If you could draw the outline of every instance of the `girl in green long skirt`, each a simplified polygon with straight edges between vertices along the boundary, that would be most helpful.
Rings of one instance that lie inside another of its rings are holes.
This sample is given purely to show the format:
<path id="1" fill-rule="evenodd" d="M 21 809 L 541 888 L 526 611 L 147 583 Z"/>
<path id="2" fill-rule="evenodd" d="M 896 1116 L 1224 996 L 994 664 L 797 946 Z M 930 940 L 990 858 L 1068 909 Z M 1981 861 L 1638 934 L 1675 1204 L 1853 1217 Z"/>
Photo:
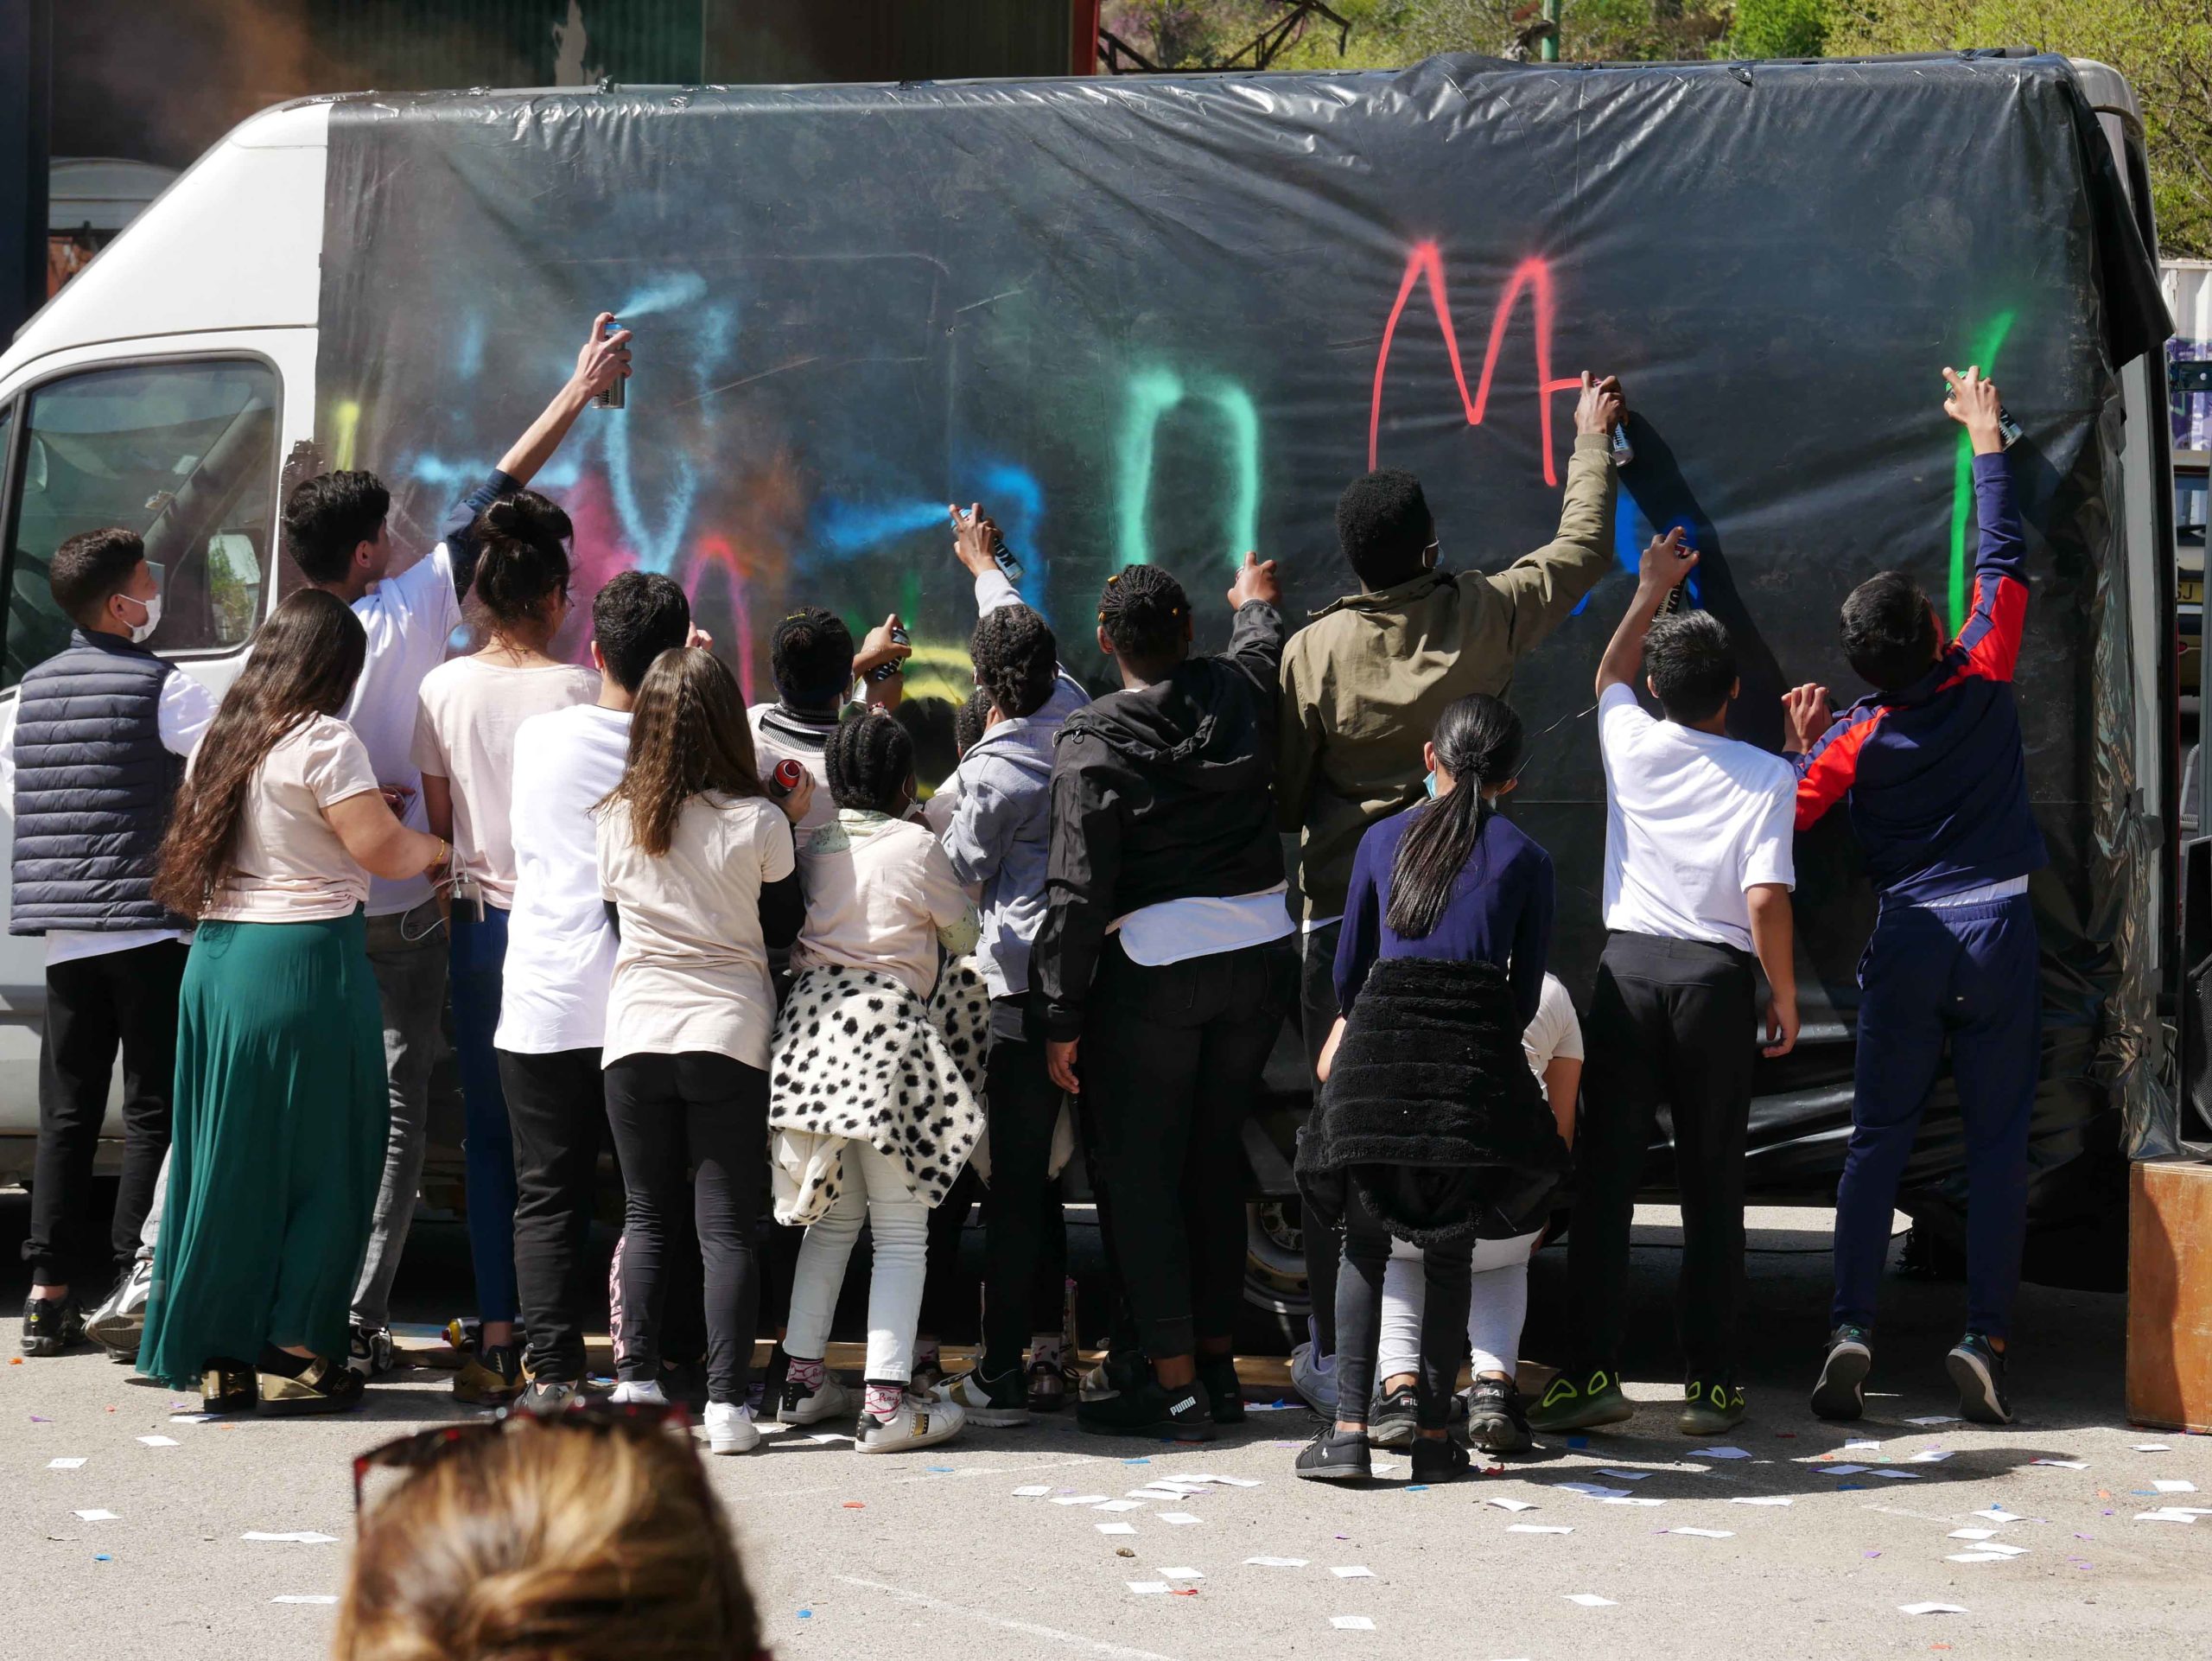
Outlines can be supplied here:
<path id="1" fill-rule="evenodd" d="M 362 1381 L 346 1366 L 348 1307 L 383 1170 L 389 1114 L 378 1002 L 365 951 L 362 909 L 370 874 L 395 879 L 445 868 L 447 844 L 400 824 L 384 800 L 363 745 L 340 719 L 365 658 L 363 625 L 331 594 L 307 589 L 276 608 L 193 757 L 162 850 L 156 896 L 197 924 L 180 999 L 171 1164 L 140 1358 L 142 1370 L 175 1388 L 200 1387 L 207 1412 L 306 1413 L 337 1410 L 359 1403 Z"/>

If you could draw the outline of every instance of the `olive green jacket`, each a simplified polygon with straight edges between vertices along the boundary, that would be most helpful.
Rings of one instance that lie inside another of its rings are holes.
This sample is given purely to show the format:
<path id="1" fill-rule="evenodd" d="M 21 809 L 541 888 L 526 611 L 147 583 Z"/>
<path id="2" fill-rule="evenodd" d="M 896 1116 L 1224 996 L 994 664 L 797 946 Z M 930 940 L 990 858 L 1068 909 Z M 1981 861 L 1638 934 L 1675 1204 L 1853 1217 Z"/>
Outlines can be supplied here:
<path id="1" fill-rule="evenodd" d="M 1274 782 L 1284 830 L 1300 834 L 1302 916 L 1308 923 L 1341 915 L 1357 843 L 1369 825 L 1423 799 L 1423 747 L 1445 707 L 1468 694 L 1507 695 L 1516 663 L 1547 637 L 1611 568 L 1615 474 L 1605 437 L 1582 434 L 1574 442 L 1556 539 L 1497 574 L 1427 572 L 1383 591 L 1348 595 L 1322 610 L 1289 641 L 1282 657 L 1280 752 Z"/>

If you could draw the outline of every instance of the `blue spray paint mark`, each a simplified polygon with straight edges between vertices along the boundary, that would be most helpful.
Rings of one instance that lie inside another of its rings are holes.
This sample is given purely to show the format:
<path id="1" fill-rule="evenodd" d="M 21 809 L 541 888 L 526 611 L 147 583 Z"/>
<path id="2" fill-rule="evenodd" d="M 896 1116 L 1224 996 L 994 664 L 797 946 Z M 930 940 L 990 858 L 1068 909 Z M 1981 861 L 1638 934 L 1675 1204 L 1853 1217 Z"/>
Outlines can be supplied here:
<path id="1" fill-rule="evenodd" d="M 697 471 L 690 459 L 678 459 L 675 479 L 664 487 L 667 510 L 662 531 L 655 532 L 646 522 L 637 493 L 631 464 L 629 423 L 618 419 L 595 423 L 601 435 L 612 500 L 641 570 L 666 574 L 674 572 L 698 488 Z"/>
<path id="2" fill-rule="evenodd" d="M 1044 566 L 1039 541 L 1044 509 L 1043 487 L 1033 474 L 1015 463 L 994 459 L 982 463 L 977 472 L 983 502 L 999 523 L 1008 545 L 1023 565 L 1023 576 L 1018 586 L 1023 602 L 1049 618 L 1044 601 Z"/>
<path id="3" fill-rule="evenodd" d="M 690 350 L 693 360 L 694 379 L 701 398 L 709 395 L 717 377 L 732 355 L 738 333 L 735 315 L 729 308 L 716 306 L 702 312 L 696 341 Z"/>
<path id="4" fill-rule="evenodd" d="M 815 549 L 838 560 L 849 559 L 886 542 L 947 522 L 944 503 L 918 499 L 890 502 L 861 503 L 828 496 L 818 499 L 809 518 L 809 540 Z"/>
<path id="5" fill-rule="evenodd" d="M 482 366 L 486 333 L 485 318 L 481 314 L 472 311 L 463 316 L 455 340 L 454 363 L 456 372 L 463 380 L 473 381 L 479 377 Z"/>
<path id="6" fill-rule="evenodd" d="M 462 493 L 482 481 L 490 464 L 481 461 L 454 461 L 426 452 L 416 455 L 403 466 L 406 476 L 428 484 L 454 488 Z M 574 453 L 558 456 L 538 473 L 531 487 L 551 492 L 573 487 L 583 476 L 580 460 Z"/>
<path id="7" fill-rule="evenodd" d="M 657 277 L 632 293 L 613 311 L 618 322 L 626 322 L 633 318 L 678 309 L 704 297 L 708 286 L 704 277 L 695 272 L 679 272 Z"/>

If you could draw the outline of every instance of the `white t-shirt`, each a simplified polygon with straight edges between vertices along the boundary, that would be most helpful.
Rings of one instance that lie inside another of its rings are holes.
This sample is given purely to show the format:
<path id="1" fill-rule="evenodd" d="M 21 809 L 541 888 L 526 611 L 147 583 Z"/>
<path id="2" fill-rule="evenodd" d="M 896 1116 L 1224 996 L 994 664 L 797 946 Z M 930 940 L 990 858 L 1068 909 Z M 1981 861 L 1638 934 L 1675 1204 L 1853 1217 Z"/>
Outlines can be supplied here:
<path id="1" fill-rule="evenodd" d="M 518 729 L 531 717 L 594 700 L 601 684 L 597 672 L 573 665 L 501 666 L 471 655 L 443 663 L 427 675 L 422 684 L 411 760 L 421 774 L 446 778 L 451 786 L 454 845 L 466 871 L 478 880 L 486 902 L 507 910 L 512 904 L 516 865 L 510 829 L 510 799 Z"/>
<path id="2" fill-rule="evenodd" d="M 765 1070 L 776 1007 L 759 913 L 760 888 L 792 874 L 795 856 L 789 822 L 780 808 L 763 799 L 730 799 L 710 794 L 691 798 L 678 814 L 668 854 L 655 858 L 634 843 L 626 805 L 614 803 L 598 816 L 596 847 L 601 895 L 618 904 L 620 938 L 607 1013 L 603 1065 L 633 1053 L 717 1053 Z"/>
<path id="3" fill-rule="evenodd" d="M 794 972 L 832 964 L 893 975 L 925 1000 L 938 979 L 939 944 L 957 953 L 972 950 L 980 932 L 976 913 L 942 845 L 924 824 L 862 811 L 842 811 L 824 828 L 799 837 L 798 865 L 806 901 L 806 920 L 790 957 Z"/>
<path id="4" fill-rule="evenodd" d="M 1753 949 L 1746 891 L 1763 883 L 1794 887 L 1795 774 L 1787 761 L 1745 742 L 1651 717 L 1624 683 L 1606 687 L 1599 703 L 1599 735 L 1607 787 L 1607 823 L 1603 891 L 1604 920 L 1608 929 Z"/>
<path id="5" fill-rule="evenodd" d="M 363 745 L 349 727 L 335 717 L 316 715 L 298 724 L 272 748 L 248 785 L 233 851 L 201 920 L 287 923 L 346 917 L 365 901 L 369 875 L 346 850 L 323 814 L 332 804 L 378 790 L 379 780 Z"/>
<path id="6" fill-rule="evenodd" d="M 188 756 L 219 708 L 215 696 L 179 668 L 164 677 L 156 698 L 157 732 L 163 748 L 178 756 Z M 45 963 L 50 966 L 173 940 L 189 941 L 190 930 L 143 930 L 116 931 L 48 930 L 45 934 Z M 13 812 L 16 770 L 14 739 L 21 704 L 18 698 L 0 706 L 0 811 Z"/>
<path id="7" fill-rule="evenodd" d="M 366 632 L 366 652 L 362 671 L 343 716 L 364 745 L 378 782 L 413 791 L 400 818 L 410 828 L 428 832 L 413 748 L 419 697 L 425 678 L 446 659 L 453 633 L 463 620 L 448 547 L 443 543 L 397 576 L 386 578 L 351 606 Z M 408 911 L 431 896 L 430 881 L 420 875 L 398 881 L 372 879 L 367 911 L 371 916 Z"/>
<path id="8" fill-rule="evenodd" d="M 1522 1041 L 1526 1056 L 1541 1085 L 1549 1063 L 1557 1059 L 1583 1060 L 1585 1053 L 1579 1021 L 1570 996 L 1560 980 L 1548 973 L 1543 980 L 1538 1011 L 1524 1030 Z"/>
<path id="9" fill-rule="evenodd" d="M 1230 897 L 1195 896 L 1148 905 L 1109 922 L 1109 932 L 1120 932 L 1124 951 L 1134 963 L 1147 966 L 1164 966 L 1202 956 L 1217 955 L 1286 939 L 1298 931 L 1287 906 L 1287 883 L 1254 894 Z"/>
<path id="10" fill-rule="evenodd" d="M 515 870 L 496 1047 L 518 1053 L 537 1054 L 601 1047 L 617 950 L 616 937 L 605 915 L 598 870 L 595 806 L 620 781 L 626 764 L 632 716 L 630 713 L 582 704 L 530 718 L 515 732 L 509 829 Z"/>

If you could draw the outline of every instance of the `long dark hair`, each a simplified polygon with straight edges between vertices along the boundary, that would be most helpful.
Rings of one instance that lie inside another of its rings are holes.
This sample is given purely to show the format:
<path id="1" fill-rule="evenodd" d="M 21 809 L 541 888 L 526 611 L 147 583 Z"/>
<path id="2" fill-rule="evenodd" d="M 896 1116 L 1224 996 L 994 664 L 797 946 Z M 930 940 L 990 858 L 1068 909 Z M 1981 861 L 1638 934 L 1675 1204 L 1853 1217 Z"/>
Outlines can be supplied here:
<path id="1" fill-rule="evenodd" d="M 1440 767 L 1453 777 L 1453 791 L 1421 810 L 1400 843 L 1392 873 L 1386 922 L 1401 939 L 1425 939 L 1436 926 L 1494 809 L 1486 795 L 1512 779 L 1521 761 L 1523 747 L 1523 724 L 1510 707 L 1496 698 L 1477 693 L 1455 701 L 1444 710 L 1431 737 Z"/>
<path id="2" fill-rule="evenodd" d="M 721 659 L 704 649 L 677 647 L 661 652 L 641 681 L 634 703 L 626 771 L 601 807 L 620 802 L 629 808 L 632 837 L 646 854 L 658 857 L 668 854 L 677 818 L 690 797 L 712 790 L 731 797 L 763 797 L 750 728 L 736 679 Z"/>
<path id="3" fill-rule="evenodd" d="M 198 919 L 231 862 L 252 779 L 273 747 L 312 715 L 337 715 L 349 699 L 365 659 L 365 627 L 343 602 L 321 589 L 303 589 L 283 601 L 254 637 L 250 656 L 197 747 L 191 778 L 181 787 L 159 854 L 153 896 L 175 913 Z"/>
<path id="4" fill-rule="evenodd" d="M 493 503 L 478 516 L 474 528 L 478 555 L 470 594 L 472 604 L 496 627 L 510 629 L 538 618 L 547 597 L 568 586 L 571 567 L 566 543 L 573 538 L 573 527 L 563 509 L 535 491 L 524 490 Z"/>

